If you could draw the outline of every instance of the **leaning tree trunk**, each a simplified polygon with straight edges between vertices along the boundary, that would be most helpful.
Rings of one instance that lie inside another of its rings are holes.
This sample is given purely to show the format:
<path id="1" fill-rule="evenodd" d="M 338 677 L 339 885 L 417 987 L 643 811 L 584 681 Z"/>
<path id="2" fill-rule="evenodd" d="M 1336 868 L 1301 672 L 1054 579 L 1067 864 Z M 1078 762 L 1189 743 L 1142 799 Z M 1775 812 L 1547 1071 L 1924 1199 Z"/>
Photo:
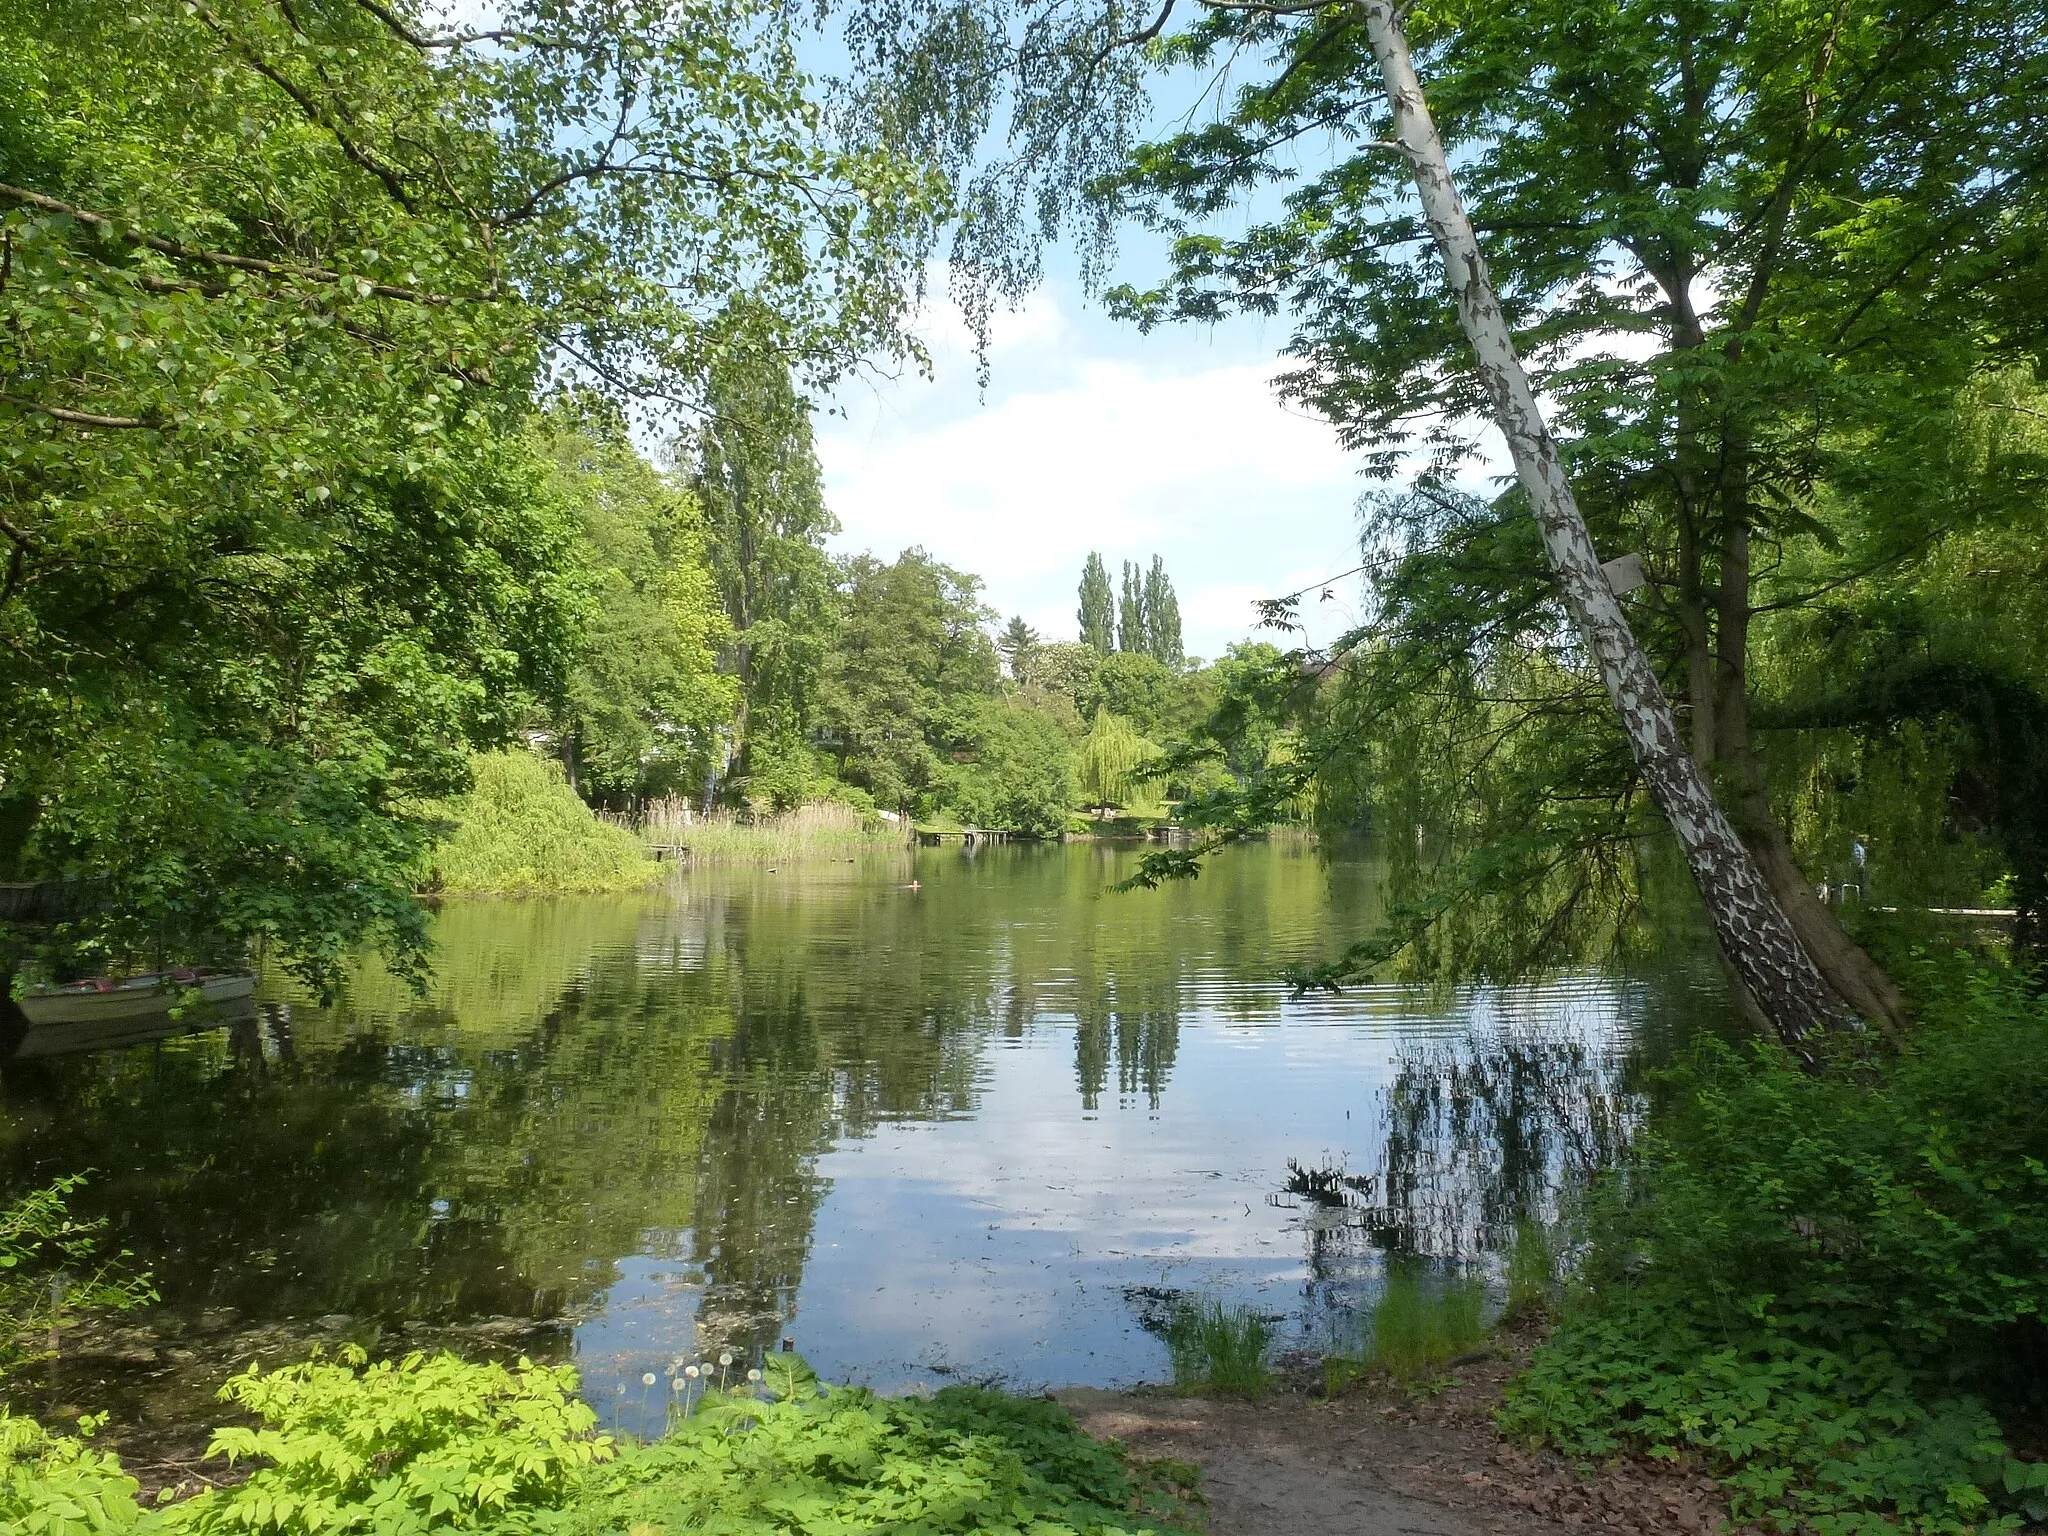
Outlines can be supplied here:
<path id="1" fill-rule="evenodd" d="M 1752 1006 L 1785 1044 L 1811 1063 L 1810 1035 L 1852 1023 L 1853 1013 L 1819 971 L 1681 739 L 1672 709 L 1604 574 L 1534 391 L 1516 350 L 1418 81 L 1402 26 L 1392 0 L 1358 0 L 1356 7 L 1380 67 L 1393 115 L 1396 146 L 1410 162 L 1426 222 L 1441 251 L 1462 324 L 1476 355 L 1479 373 L 1537 519 L 1548 558 L 1628 737 L 1639 770 L 1683 849 L 1720 943 Z"/>

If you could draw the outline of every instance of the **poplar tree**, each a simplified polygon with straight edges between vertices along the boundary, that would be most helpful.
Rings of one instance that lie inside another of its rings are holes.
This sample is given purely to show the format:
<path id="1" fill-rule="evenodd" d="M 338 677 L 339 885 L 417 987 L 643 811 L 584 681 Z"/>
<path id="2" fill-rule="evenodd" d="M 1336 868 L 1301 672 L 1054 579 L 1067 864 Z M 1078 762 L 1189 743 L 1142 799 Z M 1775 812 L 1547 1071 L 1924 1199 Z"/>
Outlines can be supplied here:
<path id="1" fill-rule="evenodd" d="M 1080 627 L 1080 641 L 1105 656 L 1116 650 L 1116 602 L 1104 561 L 1099 553 L 1091 551 L 1085 564 L 1079 590 L 1080 606 L 1077 615 Z"/>
<path id="2" fill-rule="evenodd" d="M 1144 603 L 1147 652 L 1164 665 L 1177 671 L 1184 665 L 1184 653 L 1180 615 L 1176 596 L 1161 556 L 1154 554 L 1145 580 Z"/>
<path id="3" fill-rule="evenodd" d="M 1129 653 L 1148 653 L 1150 648 L 1145 603 L 1144 579 L 1140 567 L 1133 561 L 1124 561 L 1122 569 L 1122 588 L 1118 611 L 1118 650 Z"/>

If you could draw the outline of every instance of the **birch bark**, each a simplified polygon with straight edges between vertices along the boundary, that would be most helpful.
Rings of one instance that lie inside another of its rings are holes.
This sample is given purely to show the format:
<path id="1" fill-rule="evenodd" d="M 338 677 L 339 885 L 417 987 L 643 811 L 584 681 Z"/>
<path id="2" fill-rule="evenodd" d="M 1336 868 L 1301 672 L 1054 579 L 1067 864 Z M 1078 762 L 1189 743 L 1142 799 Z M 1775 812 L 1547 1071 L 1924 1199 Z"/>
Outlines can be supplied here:
<path id="1" fill-rule="evenodd" d="M 1391 0 L 1353 0 L 1385 82 L 1397 144 L 1412 169 L 1425 220 L 1440 250 L 1480 375 L 1540 528 L 1547 557 L 1618 715 L 1646 784 L 1680 842 L 1724 953 L 1756 1011 L 1783 1042 L 1811 1064 L 1813 1034 L 1853 1023 L 1853 1013 L 1824 978 L 1688 752 L 1668 701 L 1603 572 L 1526 370 L 1520 361 L 1420 86 L 1399 14 Z"/>

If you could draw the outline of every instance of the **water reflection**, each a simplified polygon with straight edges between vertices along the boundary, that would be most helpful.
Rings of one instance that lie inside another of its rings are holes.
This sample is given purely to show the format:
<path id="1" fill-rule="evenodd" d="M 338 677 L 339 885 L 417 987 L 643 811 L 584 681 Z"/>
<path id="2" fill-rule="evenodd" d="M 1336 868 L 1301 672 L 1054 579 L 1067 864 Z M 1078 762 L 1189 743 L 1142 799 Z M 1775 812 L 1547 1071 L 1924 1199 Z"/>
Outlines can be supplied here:
<path id="1" fill-rule="evenodd" d="M 1396 986 L 1297 1000 L 1271 979 L 1280 964 L 1330 953 L 1374 920 L 1372 870 L 1281 844 L 1237 849 L 1192 886 L 1105 897 L 1130 856 L 1099 847 L 918 853 L 804 871 L 714 870 L 647 897 L 451 905 L 438 919 L 441 971 L 424 1002 L 369 969 L 327 1010 L 278 994 L 253 1038 L 225 1031 L 6 1069 L 0 1169 L 10 1189 L 60 1171 L 97 1168 L 86 1202 L 158 1276 L 162 1344 L 126 1343 L 135 1412 L 166 1396 L 165 1380 L 337 1335 L 574 1355 L 599 1393 L 685 1353 L 771 1349 L 790 1334 L 824 1371 L 891 1387 L 959 1372 L 1036 1383 L 1157 1377 L 1163 1359 L 1126 1297 L 1185 1289 L 1218 1289 L 1306 1319 L 1314 1298 L 1372 1283 L 1389 1248 L 1444 1257 L 1484 1253 L 1520 1215 L 1547 1213 L 1574 1172 L 1610 1155 L 1631 1114 L 1618 1067 L 1627 1042 L 1696 1007 L 1691 978 L 1573 982 L 1435 998 Z M 1343 1170 L 1337 1199 L 1286 1195 L 1290 1158 L 1300 1170 Z"/>

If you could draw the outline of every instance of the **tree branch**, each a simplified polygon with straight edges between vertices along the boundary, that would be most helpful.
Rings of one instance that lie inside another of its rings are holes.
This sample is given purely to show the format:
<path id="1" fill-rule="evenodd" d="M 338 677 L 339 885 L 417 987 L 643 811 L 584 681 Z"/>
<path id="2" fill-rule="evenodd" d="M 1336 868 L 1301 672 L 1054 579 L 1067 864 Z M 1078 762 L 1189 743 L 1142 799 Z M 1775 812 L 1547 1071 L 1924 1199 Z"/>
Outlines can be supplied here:
<path id="1" fill-rule="evenodd" d="M 393 198 L 410 213 L 417 211 L 400 173 L 357 144 L 332 121 L 331 116 L 300 87 L 234 34 L 207 7 L 194 3 L 191 14 L 242 57 L 248 65 L 269 80 L 295 103 L 311 122 L 326 130 L 347 158 L 381 182 Z"/>
<path id="2" fill-rule="evenodd" d="M 123 235 L 148 248 L 184 261 L 326 284 L 366 284 L 362 279 L 328 269 L 192 248 L 180 242 L 127 227 L 115 218 L 5 183 L 0 183 L 0 197 L 49 212 L 66 216 L 104 232 Z M 366 293 L 421 305 L 446 305 L 455 301 L 448 296 L 431 294 L 412 288 L 369 281 Z M 141 275 L 145 287 L 166 281 Z"/>
<path id="3" fill-rule="evenodd" d="M 48 405 L 5 394 L 0 394 L 0 403 L 43 414 L 61 422 L 100 429 L 161 429 L 161 423 L 143 418 L 109 416 Z M 5 530 L 13 537 L 14 530 L 10 527 Z"/>

